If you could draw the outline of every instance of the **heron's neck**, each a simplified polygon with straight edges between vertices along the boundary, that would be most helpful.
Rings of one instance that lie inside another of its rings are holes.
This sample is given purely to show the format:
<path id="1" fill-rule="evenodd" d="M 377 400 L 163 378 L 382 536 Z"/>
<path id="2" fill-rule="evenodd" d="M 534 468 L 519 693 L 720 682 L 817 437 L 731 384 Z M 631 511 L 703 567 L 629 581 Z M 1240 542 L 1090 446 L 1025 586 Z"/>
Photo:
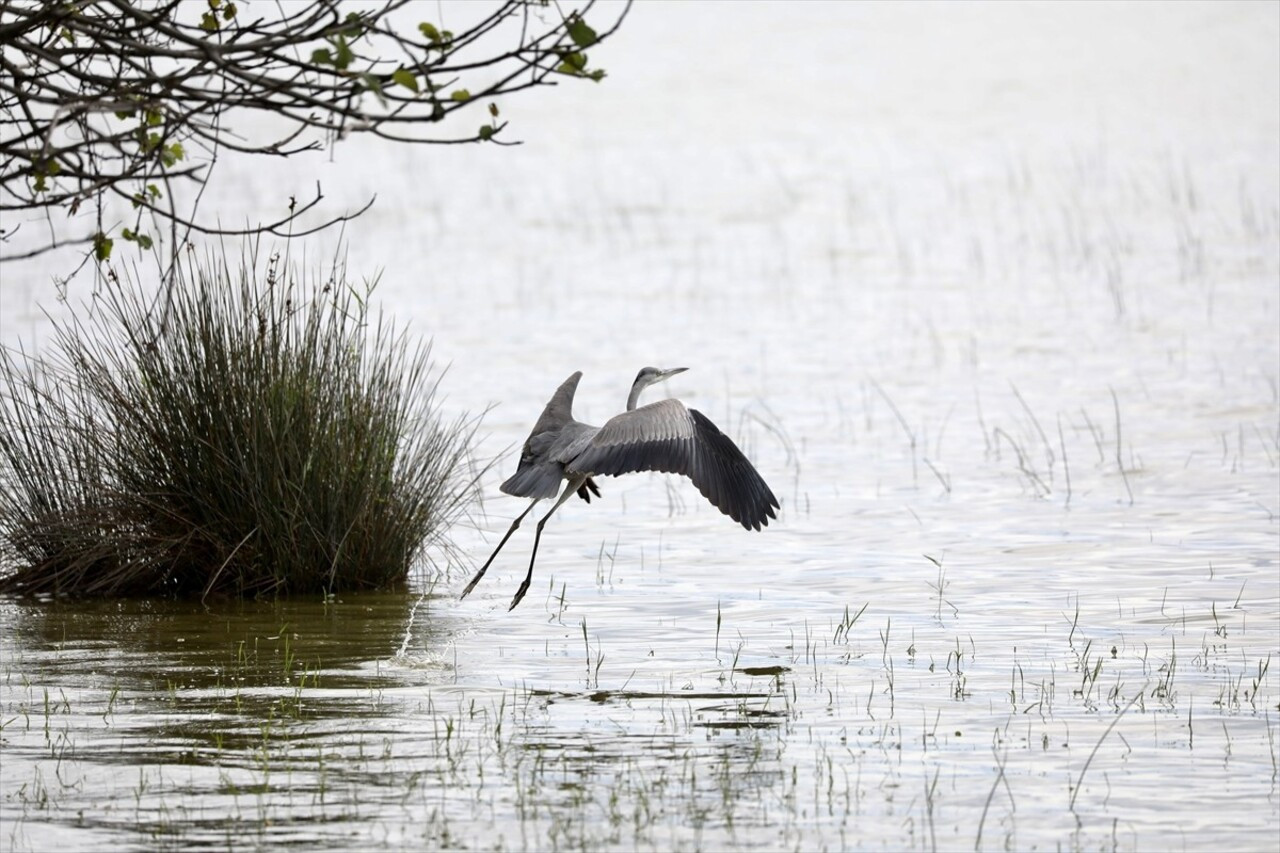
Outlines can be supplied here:
<path id="1" fill-rule="evenodd" d="M 641 382 L 635 382 L 632 387 L 628 399 L 626 410 L 631 411 L 635 409 L 638 402 L 639 397 L 641 393 L 647 385 Z"/>

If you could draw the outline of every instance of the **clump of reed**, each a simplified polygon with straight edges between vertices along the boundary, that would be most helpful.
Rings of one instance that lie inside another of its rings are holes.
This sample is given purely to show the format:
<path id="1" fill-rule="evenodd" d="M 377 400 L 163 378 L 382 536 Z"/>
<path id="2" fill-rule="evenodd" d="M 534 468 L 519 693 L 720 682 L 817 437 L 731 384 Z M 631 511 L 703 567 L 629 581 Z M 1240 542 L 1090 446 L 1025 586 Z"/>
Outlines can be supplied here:
<path id="1" fill-rule="evenodd" d="M 262 262 L 252 248 L 233 267 L 224 256 L 189 257 L 158 299 L 132 277 L 110 273 L 91 306 L 56 322 L 51 348 L 40 356 L 5 349 L 0 364 L 0 591 L 66 594 L 262 595 L 392 587 L 404 583 L 412 567 L 452 550 L 445 533 L 475 499 L 477 479 L 470 452 L 477 421 L 463 416 L 447 420 L 440 411 L 429 345 L 417 345 L 367 307 L 368 290 L 351 287 L 338 263 L 326 274 L 300 274 L 277 255 Z"/>

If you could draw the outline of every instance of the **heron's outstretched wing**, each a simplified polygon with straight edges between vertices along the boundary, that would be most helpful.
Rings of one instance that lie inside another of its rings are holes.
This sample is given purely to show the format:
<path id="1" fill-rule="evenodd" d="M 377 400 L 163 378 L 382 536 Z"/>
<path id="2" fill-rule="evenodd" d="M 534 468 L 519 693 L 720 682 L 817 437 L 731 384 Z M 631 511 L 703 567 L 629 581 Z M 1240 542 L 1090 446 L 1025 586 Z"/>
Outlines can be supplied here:
<path id="1" fill-rule="evenodd" d="M 688 409 L 676 399 L 666 399 L 615 416 L 596 432 L 589 442 L 565 467 L 569 473 L 611 475 L 650 470 L 681 474 L 689 477 L 702 494 L 715 506 L 746 528 L 758 530 L 772 519 L 779 504 L 765 482 L 736 445 L 699 411 Z"/>

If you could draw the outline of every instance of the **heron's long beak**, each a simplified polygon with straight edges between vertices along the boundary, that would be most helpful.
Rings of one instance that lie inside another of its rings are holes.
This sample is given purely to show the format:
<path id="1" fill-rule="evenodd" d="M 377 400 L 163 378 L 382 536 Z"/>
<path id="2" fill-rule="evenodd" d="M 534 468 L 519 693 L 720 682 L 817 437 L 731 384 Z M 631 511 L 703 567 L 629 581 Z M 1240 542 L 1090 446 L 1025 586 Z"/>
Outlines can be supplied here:
<path id="1" fill-rule="evenodd" d="M 664 381 L 672 376 L 686 371 L 689 368 L 682 367 L 669 369 L 662 371 L 655 381 Z"/>

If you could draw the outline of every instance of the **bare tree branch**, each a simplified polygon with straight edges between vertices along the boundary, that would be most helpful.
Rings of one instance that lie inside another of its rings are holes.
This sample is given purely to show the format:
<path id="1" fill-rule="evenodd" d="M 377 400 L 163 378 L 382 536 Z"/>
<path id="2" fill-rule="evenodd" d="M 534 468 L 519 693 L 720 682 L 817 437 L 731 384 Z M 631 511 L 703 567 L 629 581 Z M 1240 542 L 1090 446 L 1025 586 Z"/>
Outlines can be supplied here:
<path id="1" fill-rule="evenodd" d="M 581 0 L 569 9 L 540 0 L 500 0 L 461 9 L 476 20 L 459 33 L 415 16 L 439 7 L 388 0 L 372 11 L 352 11 L 338 0 L 317 0 L 268 6 L 273 14 L 246 20 L 249 7 L 229 0 L 4 0 L 0 5 L 0 215 L 0 244 L 11 249 L 0 261 L 22 261 L 63 246 L 88 245 L 87 255 L 104 261 L 117 237 L 148 247 L 167 229 L 170 256 L 180 249 L 178 234 L 232 235 L 260 233 L 301 235 L 352 219 L 368 208 L 331 215 L 318 224 L 296 221 L 316 209 L 324 197 L 318 184 L 313 199 L 290 202 L 286 217 L 231 230 L 198 210 L 203 190 L 222 151 L 287 158 L 320 149 L 358 132 L 411 144 L 509 144 L 495 99 L 569 78 L 602 79 L 604 72 L 589 65 L 586 50 L 616 31 L 630 7 L 623 4 L 602 30 L 587 25 L 596 0 Z M 255 126 L 247 112 L 274 116 L 272 136 L 255 139 L 233 131 L 235 124 Z M 478 114 L 477 104 L 488 109 L 481 121 L 460 132 L 448 119 L 460 110 Z M 23 213 L 43 211 L 47 236 L 27 229 L 18 242 Z M 103 224 L 112 201 L 130 211 L 131 226 Z M 86 235 L 73 218 L 82 212 L 94 214 L 97 229 Z"/>

